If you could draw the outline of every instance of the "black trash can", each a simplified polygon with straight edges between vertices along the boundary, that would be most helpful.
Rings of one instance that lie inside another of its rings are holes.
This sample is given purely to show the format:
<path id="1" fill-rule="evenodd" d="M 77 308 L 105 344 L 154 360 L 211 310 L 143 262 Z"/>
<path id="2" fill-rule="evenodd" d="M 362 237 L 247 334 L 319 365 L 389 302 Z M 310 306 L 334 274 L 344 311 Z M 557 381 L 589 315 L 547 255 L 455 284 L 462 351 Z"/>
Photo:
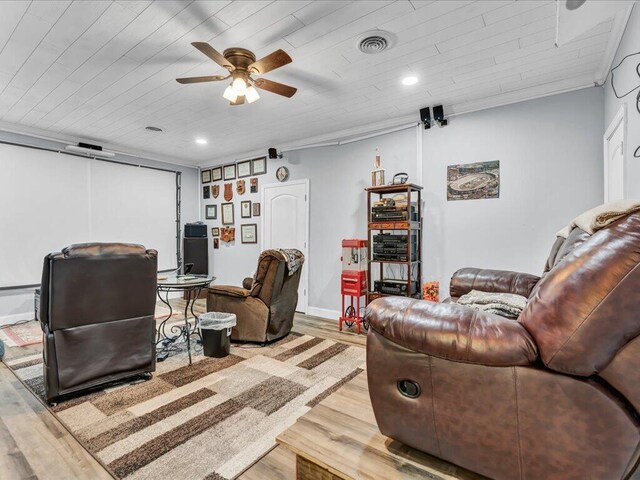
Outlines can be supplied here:
<path id="1" fill-rule="evenodd" d="M 199 316 L 199 327 L 203 345 L 203 355 L 210 357 L 219 358 L 226 357 L 230 352 L 230 341 L 231 329 L 236 323 L 236 314 L 213 312 L 208 312 Z"/>

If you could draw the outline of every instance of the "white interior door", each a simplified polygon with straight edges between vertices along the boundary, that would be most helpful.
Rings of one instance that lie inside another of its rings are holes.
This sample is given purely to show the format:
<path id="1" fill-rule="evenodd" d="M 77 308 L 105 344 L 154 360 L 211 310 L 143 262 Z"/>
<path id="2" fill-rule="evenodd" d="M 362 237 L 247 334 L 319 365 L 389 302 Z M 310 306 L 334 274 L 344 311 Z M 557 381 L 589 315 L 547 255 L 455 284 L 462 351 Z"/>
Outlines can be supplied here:
<path id="1" fill-rule="evenodd" d="M 604 135 L 604 147 L 605 165 L 604 178 L 605 182 L 604 189 L 604 201 L 607 202 L 624 199 L 624 183 L 625 179 L 624 172 L 624 154 L 626 127 L 626 119 L 624 106 L 621 108 Z"/>
<path id="2" fill-rule="evenodd" d="M 306 260 L 302 270 L 298 294 L 297 312 L 307 313 L 308 304 L 308 259 L 309 211 L 308 195 L 309 185 L 308 179 L 277 184 L 265 185 L 262 190 L 263 217 L 262 222 L 262 250 L 274 248 L 294 248 L 303 252 Z"/>

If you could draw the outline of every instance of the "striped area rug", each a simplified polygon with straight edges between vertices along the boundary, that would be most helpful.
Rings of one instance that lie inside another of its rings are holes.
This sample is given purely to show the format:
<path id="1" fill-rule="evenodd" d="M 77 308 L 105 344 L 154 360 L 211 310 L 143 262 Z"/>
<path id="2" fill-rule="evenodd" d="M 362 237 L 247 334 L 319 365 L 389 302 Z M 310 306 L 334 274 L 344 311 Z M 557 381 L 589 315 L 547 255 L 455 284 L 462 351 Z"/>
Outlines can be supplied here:
<path id="1" fill-rule="evenodd" d="M 0 328 L 0 339 L 8 347 L 21 347 L 38 344 L 42 342 L 42 331 L 39 323 L 35 321 L 29 321 L 27 322 L 21 322 L 15 325 L 7 326 Z"/>
<path id="2" fill-rule="evenodd" d="M 158 364 L 154 377 L 148 381 L 118 385 L 63 402 L 51 410 L 74 434 L 118 479 L 234 479 L 275 446 L 275 438 L 320 401 L 363 370 L 365 362 L 365 349 L 305 335 L 292 333 L 285 339 L 265 347 L 247 346 L 232 346 L 231 355 L 222 359 L 215 359 L 196 354 L 193 366 L 187 364 L 186 353 L 176 355 Z M 43 387 L 41 353 L 4 361 L 33 392 L 42 396 Z"/>

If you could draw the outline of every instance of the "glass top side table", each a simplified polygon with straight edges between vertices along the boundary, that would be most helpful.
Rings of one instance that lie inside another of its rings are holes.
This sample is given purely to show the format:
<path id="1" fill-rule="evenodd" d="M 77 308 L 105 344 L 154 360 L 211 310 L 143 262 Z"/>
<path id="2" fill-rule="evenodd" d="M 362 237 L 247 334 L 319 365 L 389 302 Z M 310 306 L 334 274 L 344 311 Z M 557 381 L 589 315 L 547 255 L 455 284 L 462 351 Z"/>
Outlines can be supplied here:
<path id="1" fill-rule="evenodd" d="M 171 354 L 181 351 L 181 344 L 186 343 L 190 366 L 192 362 L 191 349 L 191 335 L 198 335 L 198 319 L 193 310 L 196 301 L 199 297 L 202 290 L 207 288 L 216 278 L 208 275 L 182 275 L 172 274 L 170 275 L 159 275 L 157 282 L 157 296 L 169 309 L 169 315 L 160 324 L 157 329 L 156 343 L 157 361 L 163 361 Z M 167 329 L 167 322 L 172 318 L 173 308 L 169 301 L 169 294 L 176 292 L 185 293 L 184 325 L 172 325 Z M 189 310 L 194 319 L 193 326 L 189 323 Z"/>

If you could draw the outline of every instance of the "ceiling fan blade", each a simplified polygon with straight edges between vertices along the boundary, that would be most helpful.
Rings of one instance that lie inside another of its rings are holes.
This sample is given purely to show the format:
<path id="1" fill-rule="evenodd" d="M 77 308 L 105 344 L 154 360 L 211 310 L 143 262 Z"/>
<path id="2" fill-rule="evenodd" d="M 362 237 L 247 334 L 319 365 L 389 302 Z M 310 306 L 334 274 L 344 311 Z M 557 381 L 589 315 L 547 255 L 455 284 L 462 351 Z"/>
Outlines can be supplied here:
<path id="1" fill-rule="evenodd" d="M 245 96 L 238 96 L 235 102 L 230 102 L 230 105 L 241 105 L 245 103 Z"/>
<path id="2" fill-rule="evenodd" d="M 254 80 L 255 87 L 274 93 L 291 98 L 297 91 L 297 89 L 293 87 L 280 83 L 272 81 L 262 78 Z"/>
<path id="3" fill-rule="evenodd" d="M 280 49 L 256 61 L 247 67 L 250 72 L 254 72 L 258 74 L 263 74 L 281 67 L 292 62 L 291 57 L 286 52 Z"/>
<path id="4" fill-rule="evenodd" d="M 214 76 L 208 76 L 194 77 L 180 78 L 176 79 L 177 82 L 183 84 L 199 83 L 206 82 L 220 81 L 226 79 L 227 77 L 219 75 Z"/>
<path id="5" fill-rule="evenodd" d="M 204 54 L 221 66 L 228 69 L 229 71 L 233 71 L 235 68 L 225 57 L 207 43 L 205 42 L 192 42 L 192 45 Z"/>

